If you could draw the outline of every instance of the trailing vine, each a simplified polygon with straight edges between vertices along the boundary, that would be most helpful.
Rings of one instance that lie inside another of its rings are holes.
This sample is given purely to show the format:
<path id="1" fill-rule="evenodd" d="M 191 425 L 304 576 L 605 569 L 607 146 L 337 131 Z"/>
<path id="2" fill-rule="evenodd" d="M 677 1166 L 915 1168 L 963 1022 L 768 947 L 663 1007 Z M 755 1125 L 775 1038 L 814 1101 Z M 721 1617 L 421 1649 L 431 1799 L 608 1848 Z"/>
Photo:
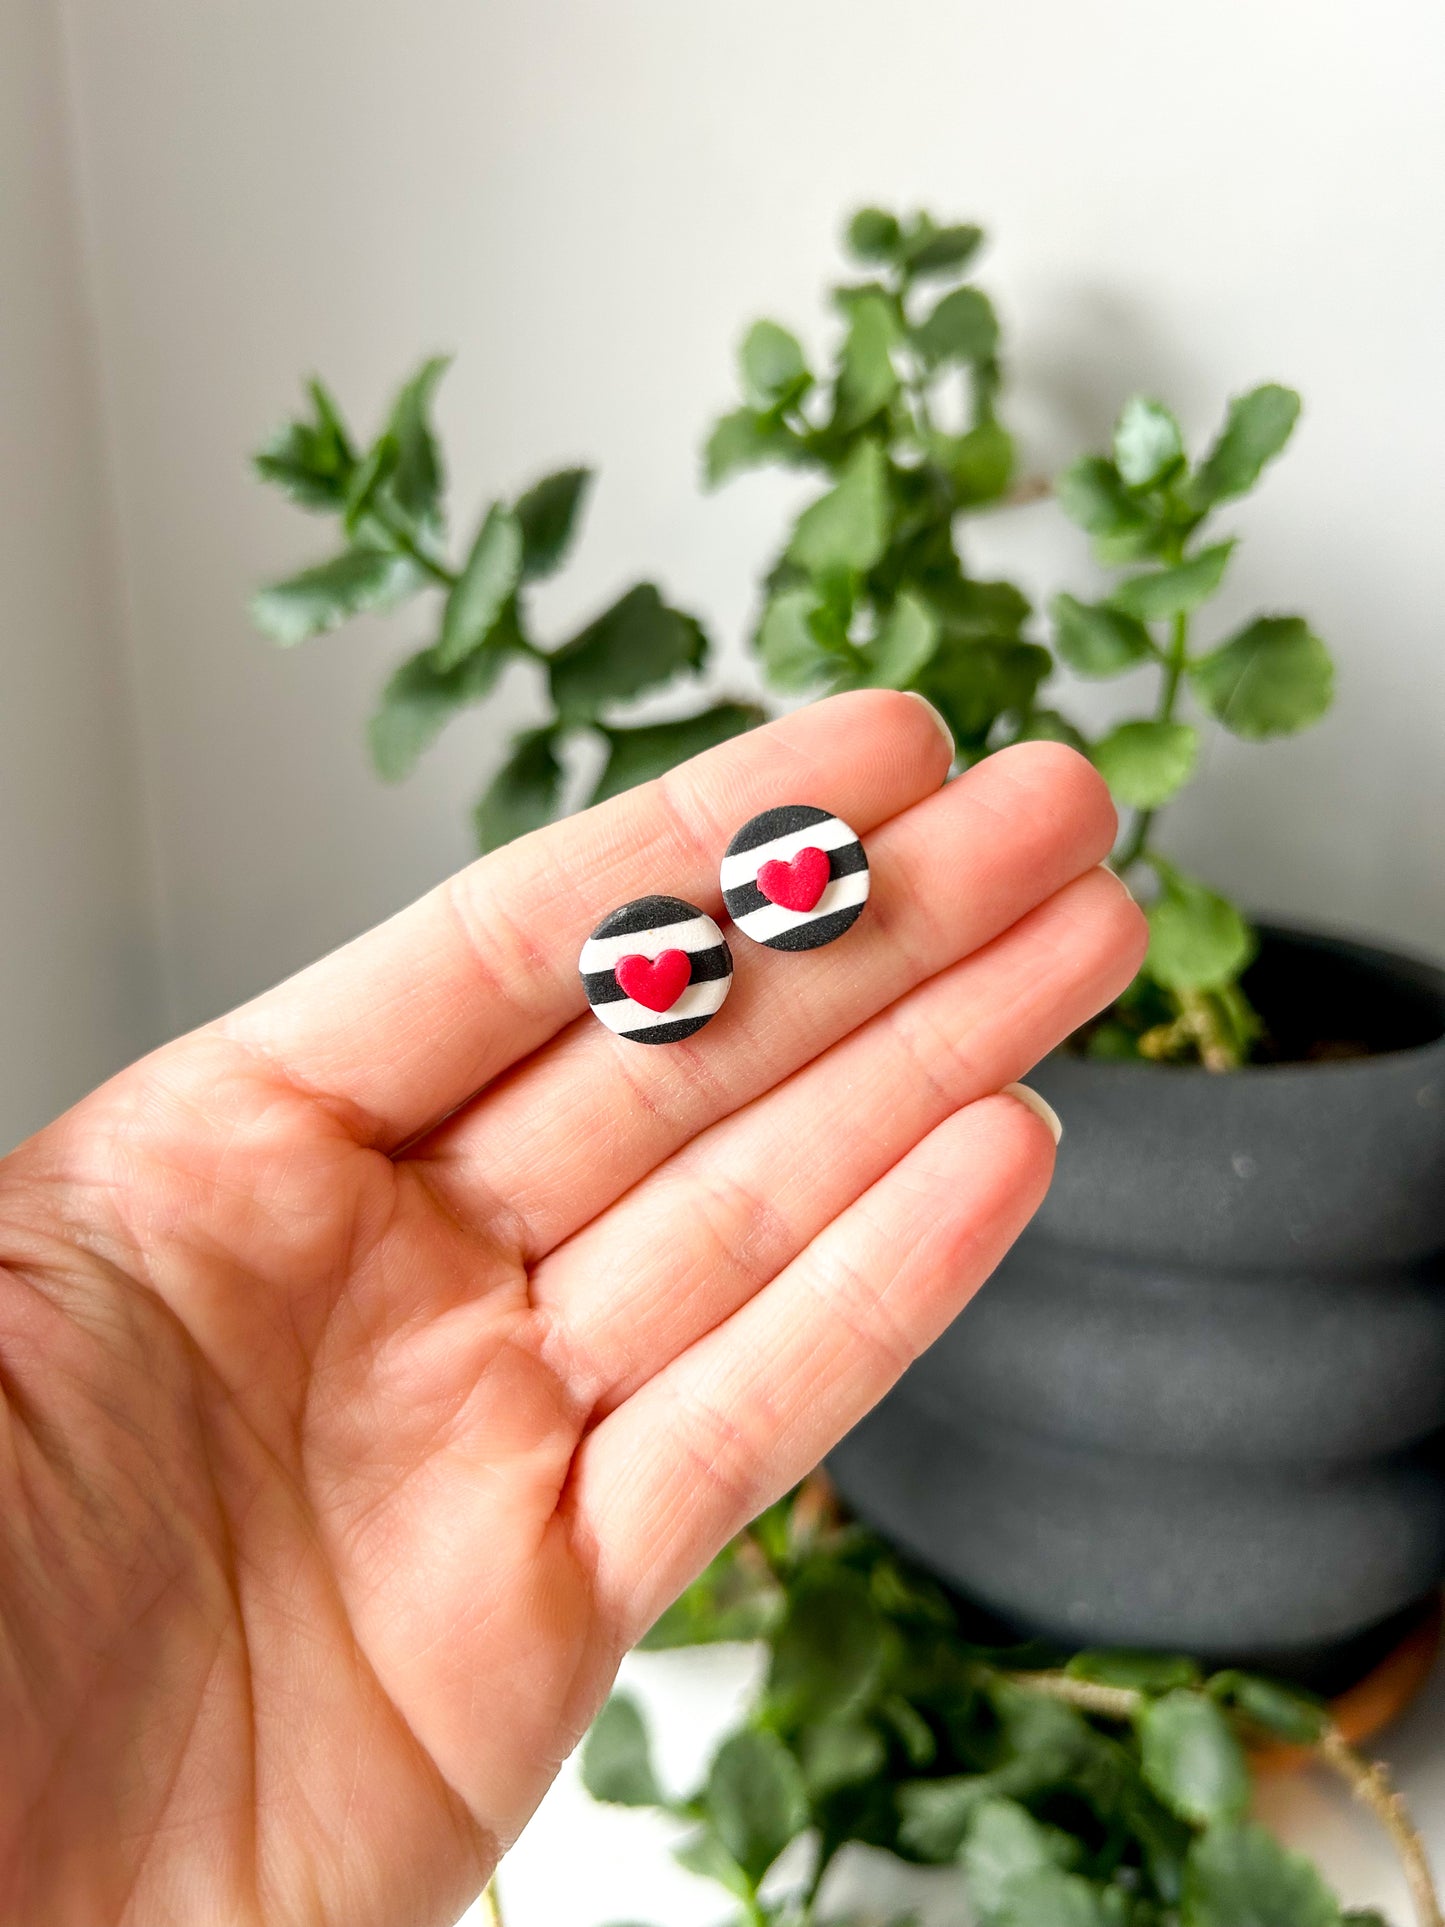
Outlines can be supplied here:
<path id="1" fill-rule="evenodd" d="M 1252 1747 L 1278 1740 L 1314 1754 L 1385 1827 L 1403 1863 L 1419 1927 L 1441 1927 L 1441 1909 L 1419 1835 L 1383 1769 L 1351 1749 L 1318 1699 L 1296 1687 L 1233 1669 L 1207 1673 L 1186 1656 L 1094 1651 L 1045 1665 L 1047 1654 L 987 1646 L 947 1593 L 871 1534 L 838 1518 L 818 1477 L 769 1511 L 719 1557 L 643 1642 L 653 1648 L 753 1638 L 767 1649 L 765 1681 L 742 1722 L 719 1743 L 701 1785 L 679 1796 L 660 1787 L 640 1709 L 624 1694 L 609 1702 L 584 1745 L 583 1781 L 598 1800 L 658 1809 L 688 1828 L 674 1854 L 685 1868 L 717 1883 L 746 1927 L 818 1927 L 847 1919 L 831 1903 L 829 1875 L 844 1849 L 857 1842 L 917 1864 L 954 1868 L 977 1927 L 1384 1927 L 1377 1913 L 1344 1909 L 1314 1867 L 1249 1819 Z"/>

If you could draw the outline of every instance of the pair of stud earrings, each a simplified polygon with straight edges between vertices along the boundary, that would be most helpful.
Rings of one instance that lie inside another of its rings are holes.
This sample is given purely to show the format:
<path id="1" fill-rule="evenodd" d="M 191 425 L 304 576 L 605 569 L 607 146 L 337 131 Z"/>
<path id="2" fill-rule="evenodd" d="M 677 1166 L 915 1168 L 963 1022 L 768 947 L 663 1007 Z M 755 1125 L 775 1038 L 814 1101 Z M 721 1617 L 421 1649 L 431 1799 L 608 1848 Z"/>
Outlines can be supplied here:
<path id="1" fill-rule="evenodd" d="M 614 1033 L 640 1043 L 665 1045 L 691 1037 L 714 1017 L 730 992 L 733 969 L 731 950 L 718 924 L 699 908 L 674 897 L 650 895 L 618 907 L 598 924 L 582 948 L 579 965 L 591 1011 Z M 774 950 L 799 951 L 821 947 L 843 936 L 861 914 L 870 889 L 869 864 L 860 838 L 843 820 L 813 805 L 786 805 L 762 812 L 745 823 L 730 841 L 721 863 L 720 884 L 728 913 L 742 934 Z"/>

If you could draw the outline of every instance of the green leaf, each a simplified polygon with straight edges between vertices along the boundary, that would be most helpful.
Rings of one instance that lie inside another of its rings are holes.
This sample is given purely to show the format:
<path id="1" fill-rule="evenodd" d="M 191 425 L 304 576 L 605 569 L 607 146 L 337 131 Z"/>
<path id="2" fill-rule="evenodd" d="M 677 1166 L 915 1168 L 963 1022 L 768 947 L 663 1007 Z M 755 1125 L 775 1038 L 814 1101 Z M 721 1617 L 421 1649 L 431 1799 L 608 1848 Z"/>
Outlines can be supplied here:
<path id="1" fill-rule="evenodd" d="M 581 1774 L 584 1787 L 594 1800 L 628 1806 L 658 1806 L 664 1801 L 652 1767 L 648 1734 L 641 1712 L 634 1701 L 624 1694 L 614 1694 L 603 1706 L 586 1737 L 581 1756 Z"/>
<path id="2" fill-rule="evenodd" d="M 1106 1019 L 1089 1032 L 1085 1048 L 1085 1055 L 1094 1061 L 1134 1063 L 1144 1061 L 1138 1047 L 1138 1033 L 1115 1019 Z"/>
<path id="3" fill-rule="evenodd" d="M 1161 535 L 1160 524 L 1150 508 L 1130 495 L 1113 463 L 1099 457 L 1086 457 L 1071 465 L 1057 480 L 1056 495 L 1065 514 L 1094 538 L 1094 548 L 1102 561 L 1113 564 L 1142 558 L 1157 551 Z"/>
<path id="4" fill-rule="evenodd" d="M 863 682 L 867 687 L 906 688 L 932 657 L 938 645 L 940 630 L 938 621 L 927 605 L 911 592 L 904 591 L 893 604 L 877 637 L 864 651 L 867 669 Z"/>
<path id="5" fill-rule="evenodd" d="M 564 721 L 592 721 L 603 706 L 632 698 L 644 690 L 664 683 L 683 670 L 700 667 L 707 644 L 697 620 L 667 605 L 654 585 L 642 582 L 631 589 L 548 659 L 553 699 Z"/>
<path id="6" fill-rule="evenodd" d="M 762 319 L 753 324 L 741 344 L 739 362 L 743 384 L 748 400 L 758 409 L 771 409 L 792 398 L 807 381 L 808 373 L 802 347 L 793 334 L 772 320 Z"/>
<path id="7" fill-rule="evenodd" d="M 1128 1829 L 1137 1841 L 1143 1862 L 1161 1900 L 1176 1904 L 1182 1892 L 1185 1860 L 1194 1837 L 1193 1830 L 1158 1801 L 1136 1773 L 1130 1776 L 1120 1790 L 1117 1810 L 1120 1824 Z"/>
<path id="8" fill-rule="evenodd" d="M 998 581 L 977 581 L 956 575 L 942 582 L 924 581 L 919 586 L 944 623 L 950 642 L 957 639 L 984 641 L 1017 640 L 1031 611 L 1030 604 L 1014 584 Z"/>
<path id="9" fill-rule="evenodd" d="M 1107 604 L 1086 604 L 1063 592 L 1055 597 L 1049 608 L 1055 625 L 1055 645 L 1060 656 L 1077 672 L 1088 677 L 1103 678 L 1115 676 L 1157 655 L 1147 628 L 1139 619 Z"/>
<path id="10" fill-rule="evenodd" d="M 912 1856 L 939 1865 L 952 1860 L 961 1848 L 974 1816 L 984 1803 L 998 1795 L 994 1777 L 984 1772 L 904 1782 L 898 1786 L 896 1795 L 900 1815 L 899 1842 Z"/>
<path id="11" fill-rule="evenodd" d="M 881 302 L 896 320 L 900 321 L 900 303 L 885 281 L 875 279 L 836 285 L 828 292 L 832 304 L 845 319 L 850 318 L 858 302 Z"/>
<path id="12" fill-rule="evenodd" d="M 918 679 L 918 688 L 941 709 L 962 749 L 980 749 L 1000 715 L 1029 711 L 1037 688 L 1054 666 L 1048 651 L 1037 645 L 1007 641 L 955 641 L 950 637 L 936 652 Z"/>
<path id="13" fill-rule="evenodd" d="M 1158 402 L 1136 395 L 1126 402 L 1115 428 L 1113 442 L 1114 461 L 1120 478 L 1129 489 L 1145 489 L 1164 480 L 1180 465 L 1183 457 L 1183 442 L 1178 422 L 1170 411 Z"/>
<path id="14" fill-rule="evenodd" d="M 865 1703 L 878 1681 L 884 1661 L 884 1623 L 872 1602 L 866 1579 L 846 1568 L 821 1565 L 794 1584 L 783 1621 L 774 1637 L 767 1692 L 774 1719 L 785 1729 L 795 1729 L 827 1718 L 843 1718 Z"/>
<path id="15" fill-rule="evenodd" d="M 424 585 L 424 578 L 408 559 L 391 551 L 363 544 L 352 547 L 328 561 L 261 589 L 251 600 L 251 614 L 258 627 L 279 644 L 291 646 L 332 629 L 357 614 L 389 608 Z"/>
<path id="16" fill-rule="evenodd" d="M 971 506 L 995 500 L 1007 490 L 1014 469 L 1014 444 L 1009 432 L 997 421 L 984 421 L 960 436 L 936 434 L 929 441 L 930 454 L 949 472 L 960 505 Z"/>
<path id="17" fill-rule="evenodd" d="M 834 425 L 842 430 L 861 427 L 889 403 L 899 387 L 891 351 L 897 339 L 898 325 L 892 306 L 885 297 L 868 292 L 850 304 L 848 328 L 841 354 Z"/>
<path id="18" fill-rule="evenodd" d="M 1330 1723 L 1328 1710 L 1318 1698 L 1299 1689 L 1267 1678 L 1229 1669 L 1211 1677 L 1207 1687 L 1211 1695 L 1228 1703 L 1253 1723 L 1284 1740 L 1299 1745 L 1313 1745 L 1323 1736 Z"/>
<path id="19" fill-rule="evenodd" d="M 1183 1927 L 1340 1927 L 1340 1908 L 1312 1864 L 1288 1851 L 1258 1824 L 1227 1824 L 1210 1828 L 1191 1846 L 1186 1865 L 1182 1915 Z"/>
<path id="20" fill-rule="evenodd" d="M 1253 487 L 1265 466 L 1283 450 L 1293 431 L 1301 409 L 1301 399 L 1294 390 L 1270 382 L 1232 400 L 1221 434 L 1191 481 L 1187 492 L 1190 505 L 1201 511 L 1221 502 L 1244 494 Z"/>
<path id="21" fill-rule="evenodd" d="M 1083 753 L 1088 754 L 1087 739 L 1069 720 L 1056 710 L 1044 708 L 1030 710 L 1024 720 L 1015 741 L 1053 741 L 1063 743 Z"/>
<path id="22" fill-rule="evenodd" d="M 703 1798 L 711 1823 L 723 1845 L 755 1886 L 793 1838 L 806 1829 L 809 1810 L 801 1773 L 796 1760 L 774 1733 L 750 1727 L 734 1734 L 725 1741 L 712 1762 Z"/>
<path id="23" fill-rule="evenodd" d="M 1378 1910 L 1367 1909 L 1349 1909 L 1342 1916 L 1342 1927 L 1391 1927 L 1391 1923 Z"/>
<path id="24" fill-rule="evenodd" d="M 1151 860 L 1161 882 L 1160 894 L 1147 912 L 1151 938 L 1143 969 L 1154 982 L 1174 991 L 1218 989 L 1235 981 L 1252 958 L 1255 948 L 1253 933 L 1235 906 L 1157 857 Z"/>
<path id="25" fill-rule="evenodd" d="M 954 1858 L 981 1803 L 1001 1796 L 1022 1800 L 1060 1788 L 1073 1788 L 1099 1761 L 1106 1744 L 1072 1708 L 1007 1682 L 996 1682 L 988 1693 L 1001 1720 L 1003 1756 L 999 1765 L 988 1771 L 898 1784 L 899 1845 L 924 1861 L 941 1862 Z"/>
<path id="26" fill-rule="evenodd" d="M 347 484 L 344 506 L 344 527 L 348 538 L 355 539 L 376 508 L 384 487 L 394 470 L 398 459 L 398 449 L 395 436 L 388 432 L 382 434 L 352 471 Z M 382 532 L 382 539 L 391 539 Z"/>
<path id="27" fill-rule="evenodd" d="M 886 211 L 866 206 L 854 214 L 846 228 L 845 245 L 856 259 L 866 262 L 886 262 L 892 259 L 900 243 L 901 233 L 897 219 Z"/>
<path id="28" fill-rule="evenodd" d="M 1067 1663 L 1064 1670 L 1069 1676 L 1107 1685 L 1153 1694 L 1199 1685 L 1201 1676 L 1197 1663 L 1188 1657 L 1122 1649 L 1087 1650 L 1076 1654 Z"/>
<path id="29" fill-rule="evenodd" d="M 515 739 L 511 756 L 494 778 L 475 808 L 473 822 L 480 850 L 489 851 L 550 821 L 557 809 L 564 772 L 555 752 L 553 728 L 545 728 L 525 733 Z"/>
<path id="30" fill-rule="evenodd" d="M 816 593 L 808 587 L 781 591 L 767 604 L 757 634 L 756 643 L 766 676 L 775 687 L 786 692 L 804 691 L 835 674 L 839 659 L 819 642 L 811 620 L 818 606 Z"/>
<path id="31" fill-rule="evenodd" d="M 516 513 L 499 502 L 490 508 L 480 527 L 460 577 L 447 596 L 437 650 L 438 667 L 446 671 L 454 667 L 485 642 L 519 584 L 524 539 Z"/>
<path id="32" fill-rule="evenodd" d="M 987 360 L 997 352 L 999 341 L 998 323 L 991 303 L 986 295 L 974 287 L 964 285 L 943 296 L 927 318 L 911 332 L 912 341 L 922 359 L 932 367 L 950 361 L 969 363 Z"/>
<path id="33" fill-rule="evenodd" d="M 1010 1889 L 1019 1876 L 1054 1870 L 1069 1863 L 1075 1842 L 1038 1822 L 1024 1807 L 1008 1799 L 988 1799 L 981 1803 L 972 1816 L 959 1859 L 964 1874 L 968 1896 L 981 1927 L 990 1927 L 1005 1907 Z"/>
<path id="34" fill-rule="evenodd" d="M 1148 520 L 1146 511 L 1130 497 L 1121 477 L 1112 462 L 1102 457 L 1090 456 L 1078 459 L 1057 478 L 1056 491 L 1060 505 L 1071 520 L 1090 534 L 1114 533 L 1124 529 L 1145 526 Z"/>
<path id="35" fill-rule="evenodd" d="M 989 1693 L 1001 1722 L 1010 1757 L 1004 1771 L 1014 1775 L 1015 1784 L 1007 1791 L 1031 1793 L 1072 1779 L 1098 1754 L 1099 1738 L 1077 1710 L 1022 1686 L 1007 1681 L 994 1683 Z"/>
<path id="36" fill-rule="evenodd" d="M 1043 1870 L 1022 1875 L 1009 1882 L 1003 1901 L 991 1916 L 983 1916 L 979 1927 L 1111 1927 L 1098 1889 L 1081 1877 L 1056 1870 Z"/>
<path id="37" fill-rule="evenodd" d="M 1160 1800 L 1182 1819 L 1197 1825 L 1237 1819 L 1247 1807 L 1251 1788 L 1248 1768 L 1239 1741 L 1216 1703 L 1198 1692 L 1180 1689 L 1147 1703 L 1138 1719 L 1143 1778 Z"/>
<path id="38" fill-rule="evenodd" d="M 751 1899 L 755 1886 L 713 1831 L 706 1830 L 685 1841 L 673 1849 L 673 1858 L 686 1870 L 723 1886 L 726 1890 L 745 1901 Z"/>
<path id="39" fill-rule="evenodd" d="M 879 1715 L 892 1729 L 901 1743 L 910 1763 L 918 1769 L 930 1765 L 938 1755 L 938 1742 L 930 1725 L 909 1701 L 896 1694 L 883 1698 L 878 1707 Z"/>
<path id="40" fill-rule="evenodd" d="M 1117 586 L 1109 598 L 1111 605 L 1146 621 L 1168 618 L 1191 611 L 1217 591 L 1235 545 L 1232 539 L 1203 549 L 1195 556 L 1179 564 L 1128 578 Z"/>
<path id="41" fill-rule="evenodd" d="M 1300 616 L 1259 617 L 1215 650 L 1189 665 L 1189 681 L 1203 706 L 1236 736 L 1257 740 L 1293 733 L 1314 724 L 1329 710 L 1333 699 L 1333 665 L 1327 648 Z"/>
<path id="42" fill-rule="evenodd" d="M 983 242 L 983 230 L 967 223 L 937 228 L 927 216 L 920 216 L 901 245 L 901 261 L 907 273 L 916 278 L 960 272 L 975 254 Z"/>
<path id="43" fill-rule="evenodd" d="M 756 706 L 725 702 L 690 717 L 632 728 L 605 728 L 609 749 L 608 758 L 592 800 L 595 804 L 663 774 L 680 763 L 764 721 L 764 712 Z"/>
<path id="44" fill-rule="evenodd" d="M 887 1749 L 880 1732 L 865 1723 L 838 1719 L 805 1728 L 798 1741 L 798 1752 L 806 1789 L 815 1801 L 845 1787 L 868 1781 L 885 1770 Z"/>
<path id="45" fill-rule="evenodd" d="M 515 502 L 514 512 L 521 534 L 522 548 L 520 576 L 523 581 L 534 581 L 550 575 L 560 566 L 572 542 L 581 508 L 593 478 L 591 469 L 580 467 L 557 471 L 541 479 Z"/>
<path id="46" fill-rule="evenodd" d="M 308 509 L 334 512 L 344 504 L 347 486 L 356 461 L 342 418 L 332 398 L 318 379 L 307 384 L 313 407 L 312 420 L 294 420 L 275 433 L 252 459 L 256 472 L 264 480 L 282 489 L 295 502 Z"/>
<path id="47" fill-rule="evenodd" d="M 402 388 L 393 405 L 387 430 L 396 445 L 396 462 L 390 478 L 390 493 L 406 518 L 416 526 L 435 531 L 441 529 L 442 460 L 430 425 L 429 412 L 435 388 L 450 365 L 451 356 L 430 357 Z"/>
<path id="48" fill-rule="evenodd" d="M 737 471 L 775 461 L 795 462 L 803 458 L 804 450 L 801 441 L 772 413 L 742 408 L 720 418 L 713 429 L 704 449 L 704 479 L 708 487 L 715 487 Z"/>
<path id="49" fill-rule="evenodd" d="M 1190 725 L 1150 720 L 1121 723 L 1094 745 L 1091 757 L 1119 804 L 1150 811 L 1167 802 L 1193 775 L 1199 747 L 1198 732 Z"/>
<path id="50" fill-rule="evenodd" d="M 872 439 L 862 441 L 847 461 L 837 485 L 804 511 L 794 530 L 787 555 L 812 575 L 823 580 L 865 572 L 874 566 L 886 548 L 888 533 L 888 490 L 886 457 L 878 443 Z"/>
<path id="51" fill-rule="evenodd" d="M 782 1615 L 784 1594 L 764 1562 L 743 1556 L 747 1541 L 734 1540 L 724 1547 L 704 1571 L 660 1617 L 638 1643 L 643 1650 L 662 1650 L 731 1641 L 750 1641 L 768 1636 Z"/>
<path id="52" fill-rule="evenodd" d="M 481 649 L 450 671 L 439 670 L 434 649 L 423 650 L 403 663 L 384 686 L 378 707 L 367 728 L 373 764 L 384 781 L 398 781 L 409 774 L 423 751 L 457 710 L 482 700 L 494 684 L 508 654 L 506 646 Z"/>

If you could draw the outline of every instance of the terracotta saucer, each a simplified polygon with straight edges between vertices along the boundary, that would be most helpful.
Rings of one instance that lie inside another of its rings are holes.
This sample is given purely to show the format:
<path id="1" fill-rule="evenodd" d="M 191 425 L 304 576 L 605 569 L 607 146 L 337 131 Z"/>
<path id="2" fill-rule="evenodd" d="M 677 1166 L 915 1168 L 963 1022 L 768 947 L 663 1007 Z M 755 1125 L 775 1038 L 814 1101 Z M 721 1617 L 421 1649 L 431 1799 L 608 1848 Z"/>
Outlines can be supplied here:
<path id="1" fill-rule="evenodd" d="M 1395 1721 L 1421 1690 L 1439 1653 L 1442 1636 L 1442 1596 L 1437 1594 L 1423 1605 L 1419 1615 L 1400 1640 L 1367 1674 L 1329 1703 L 1329 1712 L 1347 1743 L 1359 1747 Z M 1251 1761 L 1257 1772 L 1271 1774 L 1293 1772 L 1311 1763 L 1309 1750 L 1279 1743 L 1251 1750 Z"/>

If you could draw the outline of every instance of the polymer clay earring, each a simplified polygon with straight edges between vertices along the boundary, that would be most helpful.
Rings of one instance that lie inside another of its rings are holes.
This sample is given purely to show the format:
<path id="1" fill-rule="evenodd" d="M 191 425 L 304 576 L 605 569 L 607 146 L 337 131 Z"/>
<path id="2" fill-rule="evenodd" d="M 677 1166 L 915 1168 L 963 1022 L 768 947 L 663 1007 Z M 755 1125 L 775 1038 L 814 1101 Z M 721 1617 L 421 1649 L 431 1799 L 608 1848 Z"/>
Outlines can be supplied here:
<path id="1" fill-rule="evenodd" d="M 861 840 L 847 824 L 824 809 L 802 804 L 772 808 L 748 820 L 730 841 L 721 865 L 720 880 L 726 907 L 738 928 L 755 941 L 777 950 L 802 951 L 830 944 L 851 928 L 861 913 L 871 888 L 869 865 Z"/>
<path id="2" fill-rule="evenodd" d="M 733 964 L 730 950 L 716 921 L 692 904 L 669 896 L 651 895 L 618 907 L 600 922 L 582 947 L 578 965 L 592 1013 L 614 1033 L 640 1043 L 667 1044 L 691 1037 L 711 1020 L 730 993 Z"/>

